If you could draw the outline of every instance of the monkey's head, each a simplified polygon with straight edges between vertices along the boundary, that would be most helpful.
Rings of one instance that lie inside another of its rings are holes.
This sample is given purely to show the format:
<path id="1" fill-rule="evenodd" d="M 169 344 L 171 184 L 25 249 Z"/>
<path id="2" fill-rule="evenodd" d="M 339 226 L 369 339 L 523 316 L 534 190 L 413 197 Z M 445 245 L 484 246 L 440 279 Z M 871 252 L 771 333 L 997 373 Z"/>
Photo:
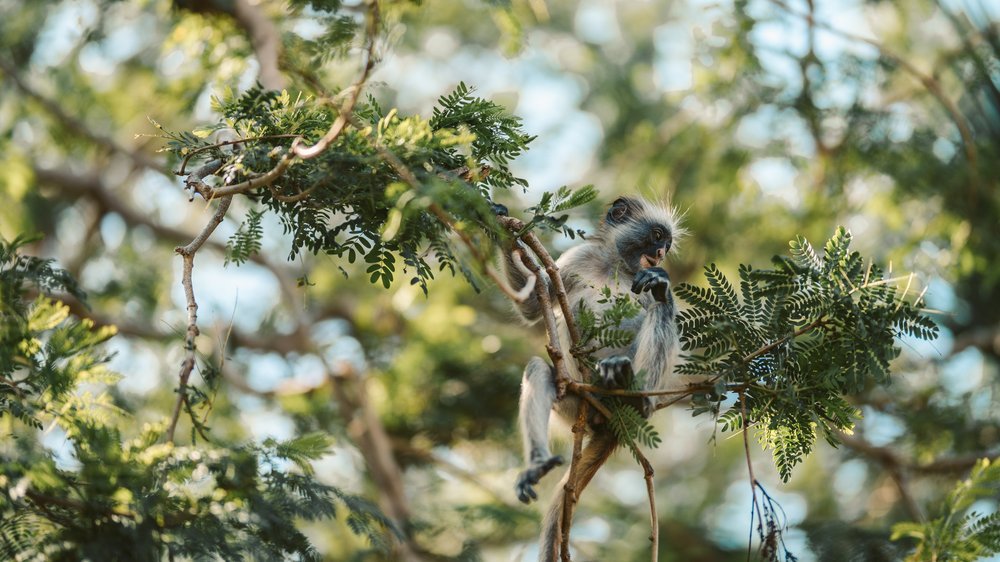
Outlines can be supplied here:
<path id="1" fill-rule="evenodd" d="M 681 233 L 676 215 L 673 209 L 638 198 L 620 197 L 613 202 L 601 226 L 601 233 L 611 246 L 617 249 L 626 269 L 633 274 L 641 269 L 659 266 Z"/>

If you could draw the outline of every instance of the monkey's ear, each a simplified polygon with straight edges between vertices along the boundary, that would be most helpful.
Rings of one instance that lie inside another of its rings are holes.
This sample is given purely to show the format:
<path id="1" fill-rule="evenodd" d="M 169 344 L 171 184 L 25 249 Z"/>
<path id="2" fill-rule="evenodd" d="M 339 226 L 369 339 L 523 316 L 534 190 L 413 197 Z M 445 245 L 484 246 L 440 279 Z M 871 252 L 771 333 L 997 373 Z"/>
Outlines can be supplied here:
<path id="1" fill-rule="evenodd" d="M 612 204 L 607 214 L 606 219 L 607 223 L 615 224 L 619 223 L 626 219 L 629 216 L 631 209 L 630 201 L 624 197 L 618 197 Z"/>

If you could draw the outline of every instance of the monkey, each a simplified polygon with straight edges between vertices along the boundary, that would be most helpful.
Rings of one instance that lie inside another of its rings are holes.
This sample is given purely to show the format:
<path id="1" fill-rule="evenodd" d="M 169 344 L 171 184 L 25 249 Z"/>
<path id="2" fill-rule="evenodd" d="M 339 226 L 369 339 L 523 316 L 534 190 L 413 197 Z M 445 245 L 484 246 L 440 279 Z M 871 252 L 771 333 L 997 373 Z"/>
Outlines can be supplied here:
<path id="1" fill-rule="evenodd" d="M 619 327 L 636 333 L 632 343 L 625 348 L 599 350 L 596 354 L 598 383 L 609 388 L 624 388 L 632 383 L 636 373 L 644 372 L 641 390 L 662 390 L 674 380 L 673 368 L 677 361 L 678 338 L 675 320 L 676 313 L 669 275 L 660 265 L 683 232 L 673 209 L 633 197 L 620 197 L 613 202 L 594 236 L 588 237 L 562 254 L 556 261 L 563 280 L 571 310 L 577 311 L 581 303 L 597 313 L 604 307 L 600 290 L 606 286 L 618 295 L 629 291 L 635 295 L 643 309 L 637 316 L 623 321 Z M 517 477 L 515 489 L 518 500 L 527 504 L 538 498 L 534 487 L 543 476 L 564 462 L 562 457 L 551 453 L 548 442 L 549 418 L 552 410 L 570 424 L 577 418 L 580 398 L 570 394 L 557 401 L 553 366 L 537 355 L 529 360 L 523 374 L 518 416 L 526 467 Z M 578 472 L 577 494 L 584 488 L 617 447 L 617 439 L 606 424 L 588 428 L 589 439 L 582 452 Z M 554 561 L 561 541 L 564 488 L 570 474 L 567 470 L 548 509 L 542 525 L 539 561 Z M 542 312 L 537 295 L 533 294 L 517 305 L 518 312 L 529 325 L 538 321 Z M 524 286 L 527 277 L 513 262 L 512 252 L 507 251 L 501 265 L 512 287 Z M 554 306 L 561 348 L 570 350 L 570 339 L 561 310 Z M 644 396 L 638 409 L 645 418 L 655 410 L 658 398 Z M 575 360 L 567 355 L 566 366 L 570 377 L 584 383 Z M 555 300 L 551 283 L 548 289 Z"/>

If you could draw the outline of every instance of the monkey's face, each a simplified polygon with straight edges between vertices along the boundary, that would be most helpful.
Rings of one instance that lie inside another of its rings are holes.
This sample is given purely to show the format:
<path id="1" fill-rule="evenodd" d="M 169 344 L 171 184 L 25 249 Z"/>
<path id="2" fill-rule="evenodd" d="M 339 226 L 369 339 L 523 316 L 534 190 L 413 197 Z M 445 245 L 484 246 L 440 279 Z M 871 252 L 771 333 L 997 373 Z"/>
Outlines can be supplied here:
<path id="1" fill-rule="evenodd" d="M 670 231 L 666 225 L 654 223 L 647 221 L 636 221 L 622 229 L 616 239 L 616 245 L 626 268 L 631 274 L 643 269 L 660 266 L 670 248 L 672 240 Z"/>
<path id="2" fill-rule="evenodd" d="M 673 242 L 673 218 L 669 212 L 643 201 L 629 198 L 620 198 L 613 203 L 606 217 L 605 227 L 611 236 L 626 269 L 633 274 L 641 269 L 660 266 Z"/>

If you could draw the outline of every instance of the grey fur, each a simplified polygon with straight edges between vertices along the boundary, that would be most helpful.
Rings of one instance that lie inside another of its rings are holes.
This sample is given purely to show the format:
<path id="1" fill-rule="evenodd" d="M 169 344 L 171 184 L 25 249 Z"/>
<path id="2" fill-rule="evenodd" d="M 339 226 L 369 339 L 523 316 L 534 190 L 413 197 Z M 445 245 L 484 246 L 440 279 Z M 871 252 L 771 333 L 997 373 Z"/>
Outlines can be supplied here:
<path id="1" fill-rule="evenodd" d="M 643 388 L 647 390 L 665 389 L 672 379 L 678 344 L 675 322 L 675 309 L 666 272 L 649 264 L 654 255 L 657 263 L 680 233 L 672 210 L 635 198 L 622 198 L 614 203 L 597 235 L 566 251 L 557 261 L 572 311 L 582 301 L 598 314 L 602 308 L 600 291 L 605 285 L 617 293 L 629 293 L 637 274 L 641 277 L 636 288 L 643 309 L 637 317 L 628 320 L 620 327 L 636 331 L 636 337 L 628 348 L 600 350 L 598 357 L 605 384 L 624 385 L 631 373 L 644 372 Z M 518 475 L 516 488 L 519 499 L 527 504 L 538 497 L 532 487 L 548 472 L 563 461 L 560 457 L 551 455 L 548 444 L 549 414 L 553 410 L 571 424 L 576 418 L 580 399 L 570 394 L 556 403 L 552 367 L 540 357 L 533 357 L 526 367 L 523 378 L 519 417 L 527 468 Z M 582 453 L 577 491 L 582 490 L 618 445 L 613 435 L 604 427 L 588 428 L 590 438 Z M 561 522 L 567 472 L 557 488 L 556 494 L 543 522 L 539 561 L 554 561 L 561 538 Z M 541 309 L 535 295 L 517 307 L 529 324 L 540 319 Z M 523 286 L 525 279 L 508 257 L 504 268 L 513 287 Z M 568 350 L 571 343 L 560 311 L 556 311 L 562 349 Z M 567 367 L 571 377 L 581 381 L 581 375 L 567 353 Z M 655 409 L 656 399 L 646 398 L 641 409 L 647 415 Z"/>

